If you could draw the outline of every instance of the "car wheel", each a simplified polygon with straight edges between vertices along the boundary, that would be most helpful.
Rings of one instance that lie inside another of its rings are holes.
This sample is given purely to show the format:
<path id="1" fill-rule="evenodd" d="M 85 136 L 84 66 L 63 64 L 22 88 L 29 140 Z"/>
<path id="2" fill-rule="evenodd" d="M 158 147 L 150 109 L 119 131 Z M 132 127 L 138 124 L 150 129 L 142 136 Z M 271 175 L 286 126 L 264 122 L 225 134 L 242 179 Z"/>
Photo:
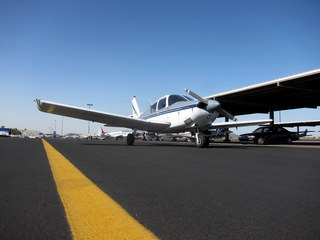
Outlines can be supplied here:
<path id="1" fill-rule="evenodd" d="M 257 144 L 261 145 L 265 144 L 265 139 L 263 137 L 259 137 L 257 141 Z"/>

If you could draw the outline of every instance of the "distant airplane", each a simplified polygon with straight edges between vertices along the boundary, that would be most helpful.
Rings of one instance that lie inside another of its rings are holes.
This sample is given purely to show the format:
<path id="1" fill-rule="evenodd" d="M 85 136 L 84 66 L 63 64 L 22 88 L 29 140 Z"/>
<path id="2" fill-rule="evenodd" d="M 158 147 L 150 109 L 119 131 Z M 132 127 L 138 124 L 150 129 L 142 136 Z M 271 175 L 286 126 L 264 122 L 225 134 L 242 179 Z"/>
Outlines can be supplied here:
<path id="1" fill-rule="evenodd" d="M 194 141 L 195 137 L 195 133 L 191 132 L 186 132 L 184 133 L 173 133 L 159 134 L 156 136 L 162 139 L 160 140 L 167 139 L 172 139 L 173 141 L 177 141 L 177 139 L 183 139 L 186 141 Z M 225 128 L 220 128 L 222 129 L 212 130 L 208 131 L 207 135 L 209 138 L 210 139 L 222 138 L 226 136 L 226 134 L 229 134 L 233 132 L 231 131 L 230 131 Z M 147 135 L 145 136 L 149 137 L 151 136 Z"/>
<path id="2" fill-rule="evenodd" d="M 101 126 L 101 130 L 98 134 L 98 136 L 104 139 L 115 139 L 117 140 L 122 139 L 126 137 L 127 137 L 128 134 L 133 133 L 129 131 L 125 131 L 109 132 L 105 132 L 102 128 Z"/>
<path id="3" fill-rule="evenodd" d="M 308 135 L 308 133 L 313 132 L 315 131 L 310 131 L 307 129 L 306 129 L 302 132 L 298 132 L 299 137 L 302 137 L 311 136 L 313 135 Z"/>
<path id="4" fill-rule="evenodd" d="M 88 109 L 82 108 L 41 100 L 36 100 L 39 110 L 44 112 L 98 122 L 106 124 L 106 126 L 123 127 L 132 129 L 132 133 L 127 134 L 127 145 L 133 145 L 135 140 L 135 135 L 138 130 L 145 131 L 149 133 L 179 133 L 190 132 L 195 134 L 196 142 L 196 146 L 202 148 L 208 146 L 210 141 L 210 130 L 263 124 L 272 122 L 271 119 L 243 121 L 238 121 L 232 114 L 221 108 L 219 101 L 205 99 L 190 90 L 186 89 L 184 90 L 197 100 L 181 95 L 167 95 L 161 98 L 150 106 L 145 112 L 141 114 L 135 96 L 132 100 L 133 115 L 131 117 L 119 115 Z M 220 114 L 227 119 L 233 120 L 233 122 L 213 123 Z"/>
<path id="5" fill-rule="evenodd" d="M 316 131 L 311 131 L 307 129 L 302 132 L 298 129 L 303 126 L 309 126 L 314 127 L 320 125 L 320 120 L 307 120 L 305 121 L 299 121 L 281 122 L 273 123 L 273 126 L 284 127 L 297 127 L 297 134 L 300 136 L 298 137 L 312 136 L 310 135 L 306 135 L 309 133 L 314 132 Z M 269 124 L 267 124 L 262 124 L 262 126 L 265 126 Z"/>

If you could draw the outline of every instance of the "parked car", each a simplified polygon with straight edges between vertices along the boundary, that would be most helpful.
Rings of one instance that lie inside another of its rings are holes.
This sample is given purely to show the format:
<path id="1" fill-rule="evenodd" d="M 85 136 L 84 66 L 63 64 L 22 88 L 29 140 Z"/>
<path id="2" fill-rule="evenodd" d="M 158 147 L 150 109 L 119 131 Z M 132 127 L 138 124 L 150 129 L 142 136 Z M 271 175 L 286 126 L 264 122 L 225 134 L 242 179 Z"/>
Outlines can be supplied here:
<path id="1" fill-rule="evenodd" d="M 290 132 L 284 128 L 282 127 L 278 127 L 274 126 L 274 127 L 269 126 L 267 127 L 260 127 L 251 133 L 243 134 L 239 136 L 239 141 L 242 143 L 248 143 L 252 142 L 257 144 L 276 143 L 292 143 L 293 140 L 298 140 L 299 138 L 299 134 L 294 132 Z"/>

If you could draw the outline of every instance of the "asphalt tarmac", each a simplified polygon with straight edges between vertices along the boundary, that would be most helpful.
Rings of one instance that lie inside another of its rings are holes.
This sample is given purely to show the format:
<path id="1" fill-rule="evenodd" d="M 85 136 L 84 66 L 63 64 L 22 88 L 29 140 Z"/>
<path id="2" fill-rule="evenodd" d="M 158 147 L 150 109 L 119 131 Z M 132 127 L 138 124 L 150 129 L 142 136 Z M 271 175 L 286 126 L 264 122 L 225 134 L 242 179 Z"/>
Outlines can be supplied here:
<path id="1" fill-rule="evenodd" d="M 124 141 L 46 140 L 70 161 L 86 176 L 111 197 L 144 226 L 161 239 L 297 239 L 320 239 L 320 146 L 299 145 L 283 146 L 264 146 L 233 144 L 212 144 L 206 149 L 195 148 L 192 143 L 146 142 L 137 141 L 134 146 L 127 146 Z M 58 194 L 41 140 L 37 139 L 20 139 L 0 138 L 0 239 L 72 239 L 64 209 Z"/>

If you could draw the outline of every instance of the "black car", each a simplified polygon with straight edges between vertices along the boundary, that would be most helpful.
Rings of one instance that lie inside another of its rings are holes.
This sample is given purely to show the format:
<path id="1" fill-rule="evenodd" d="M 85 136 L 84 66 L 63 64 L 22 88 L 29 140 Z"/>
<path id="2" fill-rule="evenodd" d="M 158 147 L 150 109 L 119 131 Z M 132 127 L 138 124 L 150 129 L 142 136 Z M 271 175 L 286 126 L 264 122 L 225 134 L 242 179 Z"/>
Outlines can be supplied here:
<path id="1" fill-rule="evenodd" d="M 284 128 L 275 126 L 273 127 L 267 126 L 269 127 L 260 127 L 251 133 L 239 135 L 239 141 L 242 143 L 247 143 L 252 142 L 257 144 L 276 143 L 292 143 L 293 140 L 298 140 L 299 138 L 299 134 L 294 132 L 290 132 Z"/>

